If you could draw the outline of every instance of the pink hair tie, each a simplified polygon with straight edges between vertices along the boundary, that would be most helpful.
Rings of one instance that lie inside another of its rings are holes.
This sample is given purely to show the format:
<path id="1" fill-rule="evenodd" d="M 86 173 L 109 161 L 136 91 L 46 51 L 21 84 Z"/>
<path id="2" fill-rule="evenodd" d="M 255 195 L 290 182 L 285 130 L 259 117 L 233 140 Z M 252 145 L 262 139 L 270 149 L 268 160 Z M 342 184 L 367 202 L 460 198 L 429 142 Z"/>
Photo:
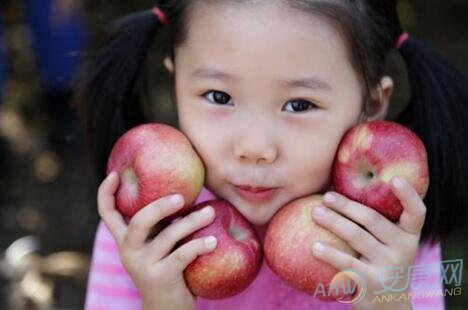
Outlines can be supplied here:
<path id="1" fill-rule="evenodd" d="M 399 49 L 400 49 L 402 45 L 406 42 L 409 37 L 409 34 L 406 32 L 402 32 L 404 33 L 401 33 L 397 40 L 396 44 L 396 48 Z"/>
<path id="2" fill-rule="evenodd" d="M 166 24 L 167 23 L 167 19 L 165 14 L 159 7 L 155 6 L 152 9 L 153 12 L 157 17 L 162 24 Z"/>

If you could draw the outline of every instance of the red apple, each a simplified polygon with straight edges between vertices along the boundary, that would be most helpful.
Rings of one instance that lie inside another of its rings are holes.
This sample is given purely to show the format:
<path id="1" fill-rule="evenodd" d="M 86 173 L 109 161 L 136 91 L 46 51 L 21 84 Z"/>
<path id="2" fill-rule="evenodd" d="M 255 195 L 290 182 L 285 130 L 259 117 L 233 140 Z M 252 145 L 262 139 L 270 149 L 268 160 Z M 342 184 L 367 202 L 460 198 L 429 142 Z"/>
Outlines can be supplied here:
<path id="1" fill-rule="evenodd" d="M 322 203 L 322 195 L 313 195 L 296 199 L 282 207 L 272 218 L 267 228 L 264 244 L 264 250 L 266 261 L 271 270 L 288 284 L 313 296 L 326 301 L 331 301 L 344 296 L 341 291 L 337 292 L 333 289 L 329 290 L 329 285 L 340 271 L 315 257 L 312 251 L 312 247 L 316 241 L 323 242 L 355 257 L 357 253 L 344 241 L 328 230 L 315 223 L 312 217 L 312 209 Z"/>
<path id="2" fill-rule="evenodd" d="M 184 275 L 187 285 L 194 295 L 210 299 L 220 299 L 235 295 L 247 288 L 256 276 L 260 268 L 263 256 L 260 242 L 253 227 L 229 202 L 222 200 L 211 200 L 199 204 L 193 208 L 197 210 L 209 205 L 213 207 L 216 215 L 214 221 L 209 225 L 193 233 L 181 242 L 184 243 L 196 238 L 215 236 L 217 240 L 217 247 L 211 252 L 197 257 L 184 271 Z"/>
<path id="3" fill-rule="evenodd" d="M 149 123 L 132 128 L 118 139 L 114 146 L 108 159 L 107 172 L 118 171 L 120 178 L 120 184 L 116 194 L 116 207 L 124 216 L 132 217 L 135 213 L 148 204 L 161 197 L 177 193 L 181 194 L 185 200 L 185 206 L 168 218 L 172 219 L 186 213 L 196 200 L 203 186 L 205 173 L 203 164 L 190 142 L 182 132 L 170 126 L 157 123 Z"/>
<path id="4" fill-rule="evenodd" d="M 424 145 L 417 135 L 407 128 L 394 122 L 382 121 L 373 121 L 358 125 L 347 132 L 340 143 L 332 171 L 334 190 L 352 199 L 376 210 L 394 222 L 398 220 L 403 210 L 401 203 L 393 193 L 389 183 L 393 177 L 397 176 L 405 180 L 414 188 L 421 198 L 425 197 L 429 184 L 429 177 L 427 155 Z"/>

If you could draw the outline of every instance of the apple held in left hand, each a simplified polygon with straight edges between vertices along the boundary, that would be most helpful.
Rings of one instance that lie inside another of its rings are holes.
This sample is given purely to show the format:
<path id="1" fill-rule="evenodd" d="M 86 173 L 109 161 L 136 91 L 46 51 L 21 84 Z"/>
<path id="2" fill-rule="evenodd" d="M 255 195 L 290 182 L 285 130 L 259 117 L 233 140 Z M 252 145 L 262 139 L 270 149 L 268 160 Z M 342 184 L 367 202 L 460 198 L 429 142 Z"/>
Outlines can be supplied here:
<path id="1" fill-rule="evenodd" d="M 383 309 L 387 306 L 391 309 L 410 309 L 409 301 L 403 301 L 397 305 L 393 303 L 372 305 L 373 292 L 382 289 L 378 276 L 379 268 L 390 266 L 408 268 L 414 261 L 418 249 L 420 234 L 425 218 L 426 208 L 418 194 L 406 181 L 395 178 L 390 183 L 392 191 L 402 204 L 403 210 L 398 223 L 394 223 L 375 210 L 345 197 L 335 192 L 326 193 L 323 199 L 314 200 L 300 199 L 306 202 L 302 207 L 310 213 L 293 212 L 294 208 L 285 206 L 277 212 L 270 222 L 266 233 L 264 249 L 266 259 L 273 271 L 292 286 L 313 293 L 319 282 L 325 286 L 333 279 L 337 271 L 352 269 L 364 276 L 367 286 L 367 293 L 353 308 L 358 309 Z M 401 288 L 406 281 L 405 277 L 396 287 Z M 294 209 L 301 210 L 299 203 Z"/>
<path id="2" fill-rule="evenodd" d="M 324 196 L 323 205 L 314 207 L 312 213 L 313 221 L 346 243 L 361 256 L 355 256 L 325 239 L 317 240 L 308 238 L 314 243 L 313 254 L 320 260 L 338 270 L 352 269 L 361 273 L 366 280 L 369 293 L 382 288 L 378 276 L 379 268 L 390 266 L 408 268 L 414 261 L 418 249 L 421 231 L 424 224 L 426 209 L 422 199 L 427 191 L 429 180 L 426 150 L 417 136 L 408 129 L 395 123 L 376 121 L 357 126 L 346 134 L 339 147 L 332 172 L 335 189 L 343 194 L 330 192 Z M 372 304 L 372 294 L 368 294 L 355 308 L 372 309 L 377 307 Z M 401 309 L 411 309 L 410 301 L 404 301 L 396 305 L 390 302 L 387 306 L 393 309 L 397 306 Z M 291 278 L 294 271 L 288 270 L 282 278 Z M 272 253 L 269 245 L 265 250 L 267 259 Z M 274 234 L 274 241 L 279 242 L 279 234 Z M 381 305 L 376 305 L 380 310 L 385 308 Z M 407 279 L 403 278 L 403 287 Z M 307 251 L 308 246 L 302 246 Z"/>
<path id="3" fill-rule="evenodd" d="M 420 197 L 424 198 L 429 186 L 429 176 L 427 154 L 424 145 L 417 135 L 407 128 L 395 122 L 383 121 L 373 121 L 360 124 L 347 132 L 340 143 L 334 163 L 332 171 L 333 186 L 335 191 L 344 195 L 350 199 L 357 201 L 376 210 L 394 222 L 398 220 L 403 209 L 398 199 L 393 193 L 389 183 L 393 177 L 397 176 L 407 181 L 416 191 Z"/>
<path id="4" fill-rule="evenodd" d="M 264 250 L 266 261 L 273 272 L 290 285 L 324 301 L 333 301 L 339 298 L 345 297 L 343 293 L 330 288 L 330 284 L 339 271 L 339 270 L 324 261 L 319 260 L 312 254 L 312 247 L 315 241 L 327 242 L 329 244 L 353 257 L 357 257 L 357 253 L 343 240 L 330 231 L 318 225 L 311 216 L 313 210 L 322 204 L 322 195 L 312 195 L 294 200 L 281 208 L 270 221 L 265 235 Z"/>
<path id="5" fill-rule="evenodd" d="M 326 193 L 324 197 L 324 207 L 314 209 L 312 216 L 318 224 L 334 233 L 340 238 L 349 243 L 350 246 L 360 254 L 359 258 L 354 257 L 324 242 L 319 243 L 314 245 L 314 256 L 340 270 L 352 269 L 361 273 L 365 278 L 367 285 L 367 294 L 364 300 L 353 306 L 357 309 L 385 309 L 384 305 L 390 309 L 412 309 L 409 300 L 401 300 L 398 304 L 392 303 L 374 305 L 372 301 L 375 296 L 374 291 L 382 290 L 382 286 L 379 280 L 379 269 L 385 267 L 397 267 L 406 270 L 413 264 L 418 250 L 421 231 L 425 221 L 426 208 L 419 195 L 405 180 L 394 177 L 390 183 L 392 191 L 404 207 L 398 223 L 394 223 L 375 210 L 345 197 L 335 192 Z M 394 287 L 401 288 L 405 286 L 407 278 L 403 277 Z M 409 285 L 404 292 L 409 292 Z"/>
<path id="6" fill-rule="evenodd" d="M 334 233 L 345 241 L 360 254 L 359 258 L 353 257 L 329 244 L 321 242 L 313 246 L 316 257 L 340 270 L 351 269 L 359 271 L 367 280 L 368 296 L 359 304 L 355 305 L 356 309 L 374 307 L 371 301 L 373 296 L 371 292 L 382 289 L 378 276 L 379 268 L 386 267 L 402 267 L 405 271 L 413 263 L 417 253 L 421 232 L 425 219 L 426 207 L 422 200 L 428 190 L 429 176 L 426 150 L 421 140 L 410 130 L 396 123 L 383 121 L 373 121 L 356 126 L 345 135 L 340 144 L 332 171 L 335 192 L 324 194 L 324 207 L 314 209 L 313 218 L 320 225 Z M 389 302 L 390 309 L 396 306 L 402 309 L 411 309 L 410 301 L 405 300 L 396 305 Z M 407 278 L 403 277 L 395 287 L 401 288 L 406 284 Z M 383 309 L 383 305 L 378 305 L 379 309 Z"/>

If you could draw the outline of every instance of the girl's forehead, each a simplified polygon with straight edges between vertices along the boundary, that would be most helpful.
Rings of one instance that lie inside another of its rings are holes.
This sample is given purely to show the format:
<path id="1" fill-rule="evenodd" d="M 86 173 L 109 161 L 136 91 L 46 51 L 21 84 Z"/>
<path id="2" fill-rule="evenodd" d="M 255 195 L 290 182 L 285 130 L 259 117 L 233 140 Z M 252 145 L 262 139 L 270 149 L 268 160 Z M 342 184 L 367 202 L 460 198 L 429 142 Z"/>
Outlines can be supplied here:
<path id="1" fill-rule="evenodd" d="M 339 31 L 327 20 L 323 17 L 278 4 L 280 1 L 272 1 L 272 5 L 265 1 L 260 5 L 250 5 L 212 4 L 196 5 L 192 11 L 186 40 L 177 49 L 180 56 L 178 61 L 195 66 L 209 64 L 225 68 L 232 68 L 234 72 L 236 68 L 255 68 L 259 70 L 274 68 L 281 73 L 308 71 L 314 69 L 328 67 L 332 72 L 339 66 L 349 65 L 346 46 Z"/>
<path id="2" fill-rule="evenodd" d="M 244 35 L 251 33 L 257 34 L 262 32 L 272 35 L 285 35 L 289 36 L 302 35 L 313 33 L 317 34 L 317 30 L 335 33 L 337 29 L 331 25 L 330 21 L 324 17 L 310 12 L 305 12 L 289 6 L 284 3 L 287 1 L 262 1 L 253 5 L 249 2 L 241 4 L 236 3 L 217 1 L 209 4 L 202 2 L 192 7 L 189 19 L 188 32 L 189 35 L 195 32 L 204 32 L 208 29 L 221 29 L 225 36 Z"/>
<path id="3" fill-rule="evenodd" d="M 266 4 L 253 6 L 245 5 L 224 5 L 198 5 L 194 7 L 189 19 L 187 38 L 182 45 L 197 47 L 209 44 L 210 49 L 215 47 L 230 51 L 235 51 L 241 48 L 245 49 L 249 47 L 251 43 L 261 43 L 274 46 L 280 44 L 289 43 L 305 46 L 312 40 L 321 42 L 321 45 L 327 45 L 334 48 L 342 48 L 344 45 L 337 29 L 323 17 L 283 6 Z"/>

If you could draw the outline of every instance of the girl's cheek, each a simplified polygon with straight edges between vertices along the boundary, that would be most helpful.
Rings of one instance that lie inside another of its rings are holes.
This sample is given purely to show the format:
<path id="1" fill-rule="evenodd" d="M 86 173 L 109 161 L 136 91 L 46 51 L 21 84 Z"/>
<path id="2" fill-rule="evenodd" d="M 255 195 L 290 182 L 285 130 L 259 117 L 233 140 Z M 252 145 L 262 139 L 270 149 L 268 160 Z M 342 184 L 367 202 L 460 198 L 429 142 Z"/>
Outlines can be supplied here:
<path id="1" fill-rule="evenodd" d="M 311 160 L 295 160 L 300 165 L 296 165 L 295 170 L 299 173 L 301 180 L 308 180 L 308 182 L 303 182 L 313 185 L 314 189 L 317 191 L 327 187 L 331 179 L 331 170 L 335 155 L 335 149 L 334 144 L 328 142 L 325 134 L 322 138 L 318 138 L 307 148 L 310 150 L 308 154 L 303 154 L 305 157 Z"/>

